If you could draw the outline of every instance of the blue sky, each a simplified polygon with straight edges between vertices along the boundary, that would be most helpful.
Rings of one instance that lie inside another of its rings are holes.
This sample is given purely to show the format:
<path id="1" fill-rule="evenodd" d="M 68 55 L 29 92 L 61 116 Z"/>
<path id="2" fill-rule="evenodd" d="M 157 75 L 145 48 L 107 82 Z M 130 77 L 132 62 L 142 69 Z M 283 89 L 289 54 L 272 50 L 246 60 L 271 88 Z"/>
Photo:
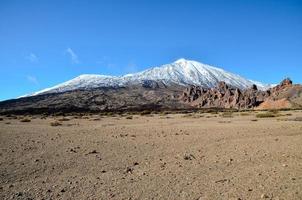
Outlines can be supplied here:
<path id="1" fill-rule="evenodd" d="M 208 64 L 220 67 L 248 78 L 268 83 L 275 83 L 288 76 L 296 82 L 302 82 L 302 1 L 281 0 L 257 0 L 225 1 L 211 0 L 207 1 L 197 0 L 151 0 L 147 1 L 141 0 L 80 1 L 44 0 L 30 1 L 0 0 L 0 100 L 12 98 L 58 84 L 82 74 L 96 74 L 119 75 L 136 72 L 150 67 L 172 62 L 179 58 L 193 59 Z"/>

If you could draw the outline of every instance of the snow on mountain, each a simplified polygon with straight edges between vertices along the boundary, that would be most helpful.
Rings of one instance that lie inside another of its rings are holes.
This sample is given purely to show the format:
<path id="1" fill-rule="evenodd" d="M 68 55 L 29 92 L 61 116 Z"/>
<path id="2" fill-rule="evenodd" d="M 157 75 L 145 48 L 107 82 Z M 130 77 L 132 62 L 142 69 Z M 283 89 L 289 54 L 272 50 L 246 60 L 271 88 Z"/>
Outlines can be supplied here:
<path id="1" fill-rule="evenodd" d="M 184 86 L 189 85 L 198 85 L 206 87 L 215 87 L 219 81 L 223 81 L 232 86 L 243 89 L 251 87 L 253 84 L 257 85 L 260 90 L 264 90 L 269 89 L 270 85 L 246 79 L 240 76 L 215 67 L 190 60 L 180 59 L 173 63 L 151 68 L 141 72 L 133 74 L 129 74 L 122 76 L 88 75 L 90 74 L 81 75 L 71 80 L 55 86 L 32 94 L 33 95 L 62 92 L 78 89 L 86 89 L 102 87 L 118 87 L 140 83 L 147 80 L 160 81 L 168 85 L 171 84 L 176 84 Z"/>

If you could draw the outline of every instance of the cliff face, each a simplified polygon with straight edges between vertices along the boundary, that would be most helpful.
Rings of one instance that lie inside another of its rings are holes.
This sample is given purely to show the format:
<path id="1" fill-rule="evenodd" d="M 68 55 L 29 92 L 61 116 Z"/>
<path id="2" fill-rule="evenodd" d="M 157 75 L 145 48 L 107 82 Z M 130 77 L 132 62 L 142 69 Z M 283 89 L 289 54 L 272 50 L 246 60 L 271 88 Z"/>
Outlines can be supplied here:
<path id="1" fill-rule="evenodd" d="M 203 108 L 209 108 L 213 107 L 220 108 L 248 109 L 254 108 L 271 109 L 275 107 L 279 109 L 282 108 L 287 108 L 298 107 L 302 105 L 301 102 L 302 102 L 300 97 L 302 92 L 302 85 L 293 85 L 291 79 L 285 79 L 278 85 L 266 91 L 262 91 L 258 90 L 256 85 L 254 85 L 250 88 L 245 90 L 241 90 L 237 88 L 229 87 L 225 82 L 221 82 L 214 88 L 204 88 L 196 86 L 191 86 L 185 89 L 181 97 L 181 100 L 194 107 Z"/>

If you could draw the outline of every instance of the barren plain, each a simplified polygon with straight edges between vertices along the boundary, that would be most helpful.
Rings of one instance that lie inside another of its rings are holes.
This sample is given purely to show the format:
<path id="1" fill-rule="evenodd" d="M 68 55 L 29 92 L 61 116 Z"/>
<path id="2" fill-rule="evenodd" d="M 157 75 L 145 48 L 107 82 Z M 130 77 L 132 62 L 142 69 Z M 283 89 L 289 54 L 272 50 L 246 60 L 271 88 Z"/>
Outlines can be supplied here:
<path id="1" fill-rule="evenodd" d="M 165 114 L 132 115 L 101 116 L 97 115 L 56 117 L 52 116 L 45 117 L 37 116 L 4 116 L 0 117 L 0 199 L 114 199 L 118 200 L 153 199 L 189 200 L 218 199 L 282 199 L 287 200 L 302 199 L 302 111 L 280 111 L 272 115 L 260 110 L 255 112 L 217 113 Z"/>

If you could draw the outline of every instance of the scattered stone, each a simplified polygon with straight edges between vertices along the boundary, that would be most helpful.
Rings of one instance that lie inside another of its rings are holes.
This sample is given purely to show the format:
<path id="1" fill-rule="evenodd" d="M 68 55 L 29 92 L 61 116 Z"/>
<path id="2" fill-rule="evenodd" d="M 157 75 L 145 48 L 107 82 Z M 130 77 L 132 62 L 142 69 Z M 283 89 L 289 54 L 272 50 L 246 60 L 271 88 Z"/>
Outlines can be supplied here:
<path id="1" fill-rule="evenodd" d="M 120 134 L 120 137 L 127 137 L 129 135 L 127 134 Z"/>
<path id="2" fill-rule="evenodd" d="M 265 194 L 262 194 L 261 197 L 261 199 L 265 199 L 269 198 L 269 196 Z"/>
<path id="3" fill-rule="evenodd" d="M 32 121 L 28 118 L 23 118 L 25 119 L 21 119 L 20 122 L 30 122 Z"/>
<path id="4" fill-rule="evenodd" d="M 58 121 L 53 121 L 55 122 L 51 122 L 50 125 L 53 126 L 61 126 L 63 124 Z"/>
<path id="5" fill-rule="evenodd" d="M 229 179 L 223 179 L 215 181 L 215 183 L 220 183 L 229 182 Z"/>
<path id="6" fill-rule="evenodd" d="M 160 168 L 163 170 L 165 168 L 166 164 L 166 162 L 160 164 Z"/>
<path id="7" fill-rule="evenodd" d="M 99 153 L 95 150 L 91 150 L 93 151 L 88 152 L 87 155 L 91 154 L 95 154 Z"/>
<path id="8" fill-rule="evenodd" d="M 185 154 L 184 156 L 184 160 L 191 160 L 196 159 L 194 155 L 190 154 Z"/>
<path id="9" fill-rule="evenodd" d="M 70 152 L 77 153 L 77 151 L 72 148 L 71 147 Z"/>
<path id="10" fill-rule="evenodd" d="M 132 174 L 134 170 L 132 167 L 127 167 L 126 172 L 127 173 L 128 173 Z"/>
<path id="11" fill-rule="evenodd" d="M 16 192 L 16 196 L 20 197 L 24 195 L 23 194 L 22 192 L 18 192 L 17 194 Z"/>

